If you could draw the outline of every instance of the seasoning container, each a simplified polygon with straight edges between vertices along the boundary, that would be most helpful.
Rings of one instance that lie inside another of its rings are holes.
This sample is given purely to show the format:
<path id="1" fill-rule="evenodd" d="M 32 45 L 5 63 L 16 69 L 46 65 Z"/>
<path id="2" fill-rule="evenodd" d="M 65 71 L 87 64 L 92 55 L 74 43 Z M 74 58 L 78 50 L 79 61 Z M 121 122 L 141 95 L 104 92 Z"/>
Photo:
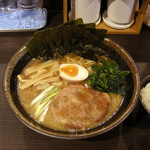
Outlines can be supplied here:
<path id="1" fill-rule="evenodd" d="M 14 26 L 15 27 L 17 23 L 17 19 L 18 15 L 16 12 L 17 9 L 16 4 L 16 0 L 0 0 L 0 31 L 4 29 L 6 29 L 4 30 L 10 29 Z"/>
<path id="2" fill-rule="evenodd" d="M 138 0 L 108 0 L 107 3 L 107 9 L 103 14 L 103 21 L 109 26 L 113 28 L 120 29 L 125 29 L 131 27 L 134 23 L 134 18 L 137 4 Z"/>
<path id="3" fill-rule="evenodd" d="M 18 0 L 17 3 L 19 18 L 20 22 L 20 26 L 22 26 L 22 28 L 28 28 L 26 29 L 35 28 L 43 27 L 45 23 L 45 9 L 42 9 L 43 1 L 41 0 Z"/>
<path id="4" fill-rule="evenodd" d="M 0 32 L 11 32 L 30 31 L 35 31 L 35 30 L 43 28 L 46 24 L 47 20 L 47 11 L 46 9 L 42 7 L 43 1 L 43 0 L 5 0 L 0 0 Z M 3 6 L 2 4 L 3 1 Z"/>
<path id="5" fill-rule="evenodd" d="M 69 14 L 69 19 L 73 19 L 82 18 L 84 23 L 96 23 L 97 26 L 100 23 L 101 19 L 100 11 L 101 7 L 101 0 L 70 0 L 71 8 L 71 10 Z"/>

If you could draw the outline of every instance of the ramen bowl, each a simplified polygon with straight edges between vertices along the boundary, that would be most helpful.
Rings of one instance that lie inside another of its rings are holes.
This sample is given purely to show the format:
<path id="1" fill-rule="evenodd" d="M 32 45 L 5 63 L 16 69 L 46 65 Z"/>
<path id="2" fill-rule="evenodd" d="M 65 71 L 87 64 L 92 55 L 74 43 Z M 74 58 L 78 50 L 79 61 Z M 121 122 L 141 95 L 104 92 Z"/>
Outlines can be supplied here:
<path id="1" fill-rule="evenodd" d="M 118 125 L 125 120 L 135 107 L 137 103 L 139 94 L 140 84 L 139 74 L 133 59 L 131 57 L 123 48 L 116 43 L 111 40 L 107 38 L 105 38 L 105 43 L 115 49 L 115 54 L 113 58 L 119 65 L 120 69 L 130 70 L 130 73 L 127 78 L 127 83 L 130 87 L 130 90 L 127 92 L 123 102 L 120 108 L 109 120 L 102 124 L 94 128 L 85 131 L 73 132 L 67 132 L 54 130 L 46 127 L 38 123 L 31 118 L 25 111 L 20 103 L 17 93 L 17 75 L 21 73 L 21 72 L 25 66 L 32 58 L 29 54 L 26 49 L 26 47 L 24 47 L 18 51 L 16 53 L 11 59 L 8 64 L 4 75 L 4 93 L 6 101 L 12 111 L 19 120 L 28 127 L 37 132 L 47 136 L 52 137 L 63 139 L 82 139 L 91 137 L 99 135 L 104 133 L 112 129 Z"/>

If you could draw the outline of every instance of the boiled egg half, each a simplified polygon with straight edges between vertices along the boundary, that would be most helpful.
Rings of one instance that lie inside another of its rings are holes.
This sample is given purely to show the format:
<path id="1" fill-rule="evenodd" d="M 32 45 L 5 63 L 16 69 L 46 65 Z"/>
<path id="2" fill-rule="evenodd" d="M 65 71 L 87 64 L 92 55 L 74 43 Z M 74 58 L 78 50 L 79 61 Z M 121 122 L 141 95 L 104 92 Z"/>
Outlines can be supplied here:
<path id="1" fill-rule="evenodd" d="M 89 74 L 88 70 L 82 66 L 75 64 L 61 64 L 59 69 L 60 77 L 64 79 L 65 80 L 73 82 L 77 82 L 85 80 L 88 76 Z"/>

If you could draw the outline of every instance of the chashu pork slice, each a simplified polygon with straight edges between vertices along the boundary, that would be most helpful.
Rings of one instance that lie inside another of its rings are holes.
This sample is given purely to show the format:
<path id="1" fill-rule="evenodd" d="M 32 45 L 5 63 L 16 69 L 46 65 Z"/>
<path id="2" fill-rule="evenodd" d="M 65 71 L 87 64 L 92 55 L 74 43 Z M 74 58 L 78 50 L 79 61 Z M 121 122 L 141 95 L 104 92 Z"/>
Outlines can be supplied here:
<path id="1" fill-rule="evenodd" d="M 72 129 L 81 129 L 83 130 L 87 128 L 94 123 L 99 121 L 107 114 L 109 105 L 111 102 L 110 98 L 108 94 L 99 92 L 91 89 L 86 88 L 85 86 L 79 85 L 70 85 L 70 86 L 63 89 L 57 94 L 50 105 L 53 116 L 56 120 L 67 128 Z"/>

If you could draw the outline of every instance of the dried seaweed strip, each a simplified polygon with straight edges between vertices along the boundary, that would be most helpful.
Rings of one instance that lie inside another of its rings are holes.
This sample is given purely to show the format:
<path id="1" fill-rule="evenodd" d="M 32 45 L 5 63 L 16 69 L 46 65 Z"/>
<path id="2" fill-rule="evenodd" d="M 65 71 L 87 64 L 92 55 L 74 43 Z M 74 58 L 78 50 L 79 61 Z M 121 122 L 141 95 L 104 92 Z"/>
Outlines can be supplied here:
<path id="1" fill-rule="evenodd" d="M 33 57 L 37 58 L 45 56 L 44 52 L 45 54 L 48 48 L 49 50 L 50 48 L 48 44 L 43 37 L 44 36 L 43 32 L 38 33 L 34 34 L 34 35 L 32 39 L 26 46 L 27 50 Z"/>
<path id="2" fill-rule="evenodd" d="M 63 38 L 64 44 L 64 48 L 67 49 L 71 49 L 72 47 L 72 42 L 73 32 L 72 34 L 73 26 L 71 25 L 69 26 L 65 26 L 62 31 Z"/>
<path id="3" fill-rule="evenodd" d="M 111 53 L 111 54 L 115 52 L 115 50 L 111 47 L 105 44 L 103 40 L 99 40 L 99 38 L 90 32 L 87 31 L 84 35 L 84 37 L 82 41 L 80 42 L 84 45 L 88 45 L 89 43 L 94 46 L 97 47 L 98 47 L 104 50 L 109 53 Z"/>
<path id="4" fill-rule="evenodd" d="M 70 52 L 80 51 L 84 50 L 87 45 L 93 45 L 93 47 L 98 47 L 103 49 L 107 51 L 108 52 L 112 52 L 113 50 L 112 48 L 106 45 L 103 41 L 106 35 L 106 30 L 102 29 L 95 29 L 95 23 L 83 24 L 83 20 L 80 18 L 76 20 L 71 20 L 67 22 L 66 23 L 53 28 L 49 27 L 41 31 L 36 32 L 33 37 L 31 41 L 27 44 L 27 49 L 32 56 L 36 58 L 38 58 L 38 56 L 43 57 L 43 59 L 49 59 L 54 57 L 55 53 L 59 54 L 60 55 L 64 55 Z"/>
<path id="5" fill-rule="evenodd" d="M 63 47 L 64 46 L 63 43 L 63 39 L 62 28 L 57 28 L 59 29 L 54 28 L 50 30 L 51 35 L 53 38 L 53 39 L 55 42 L 57 49 L 59 47 Z"/>
<path id="6" fill-rule="evenodd" d="M 96 36 L 99 40 L 104 40 L 104 39 L 106 36 L 107 30 L 104 29 L 100 29 L 90 28 L 90 32 Z"/>
<path id="7" fill-rule="evenodd" d="M 63 24 L 64 25 L 72 25 L 79 24 L 77 25 L 82 24 L 83 24 L 83 19 L 81 18 L 79 18 L 75 20 L 70 20 Z"/>
<path id="8" fill-rule="evenodd" d="M 51 33 L 51 30 L 47 30 L 44 35 L 43 37 L 46 41 L 51 49 L 52 50 L 54 50 L 57 46 L 55 42 Z"/>

